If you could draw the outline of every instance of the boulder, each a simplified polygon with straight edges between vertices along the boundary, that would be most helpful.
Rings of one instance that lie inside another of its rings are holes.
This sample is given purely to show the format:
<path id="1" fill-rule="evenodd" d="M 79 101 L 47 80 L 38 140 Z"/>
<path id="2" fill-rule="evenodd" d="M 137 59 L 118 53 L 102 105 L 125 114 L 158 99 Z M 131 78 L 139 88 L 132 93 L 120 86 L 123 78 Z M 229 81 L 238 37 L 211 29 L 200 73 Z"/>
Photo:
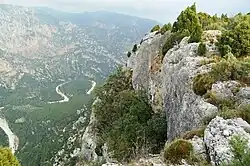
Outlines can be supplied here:
<path id="1" fill-rule="evenodd" d="M 216 99 L 221 100 L 232 99 L 234 97 L 234 93 L 233 92 L 235 89 L 240 87 L 242 85 L 239 82 L 235 81 L 222 81 L 224 82 L 219 81 L 217 82 L 216 83 L 212 85 L 212 87 L 211 91 Z"/>
<path id="2" fill-rule="evenodd" d="M 212 120 L 209 124 L 205 130 L 204 135 L 204 141 L 208 151 L 209 156 L 211 160 L 212 165 L 219 165 L 223 163 L 229 163 L 233 158 L 233 154 L 231 150 L 229 142 L 232 137 L 235 136 L 239 136 L 248 140 L 250 140 L 250 134 L 248 133 L 250 128 L 250 125 L 246 122 L 240 118 L 234 119 L 230 119 L 226 120 L 221 117 L 217 117 Z M 249 146 L 250 148 L 250 143 Z"/>
<path id="3" fill-rule="evenodd" d="M 192 143 L 194 150 L 194 155 L 203 158 L 201 159 L 206 159 L 207 155 L 206 156 L 206 151 L 205 144 L 203 138 L 197 137 L 199 136 L 195 136 L 190 140 L 188 140 Z"/>
<path id="4" fill-rule="evenodd" d="M 243 87 L 241 88 L 240 88 L 239 92 L 235 95 L 238 95 L 236 96 L 242 99 L 250 99 L 250 87 Z"/>

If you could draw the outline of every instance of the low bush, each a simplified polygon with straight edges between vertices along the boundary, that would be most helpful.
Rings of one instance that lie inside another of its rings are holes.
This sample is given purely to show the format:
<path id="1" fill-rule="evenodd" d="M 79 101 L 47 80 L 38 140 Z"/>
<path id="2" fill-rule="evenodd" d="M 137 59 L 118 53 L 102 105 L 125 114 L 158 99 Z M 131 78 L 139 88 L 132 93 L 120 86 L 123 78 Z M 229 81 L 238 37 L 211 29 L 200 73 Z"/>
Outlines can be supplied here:
<path id="1" fill-rule="evenodd" d="M 198 47 L 198 55 L 201 56 L 205 56 L 207 50 L 206 49 L 206 44 L 205 44 L 202 42 L 201 42 Z"/>
<path id="2" fill-rule="evenodd" d="M 185 133 L 182 137 L 183 139 L 187 140 L 191 139 L 195 136 L 202 137 L 204 137 L 204 131 L 206 127 L 207 126 L 205 126 L 195 129 L 192 130 Z"/>
<path id="3" fill-rule="evenodd" d="M 172 46 L 179 44 L 184 37 L 189 36 L 189 35 L 188 31 L 183 31 L 185 32 L 180 32 L 172 33 L 169 38 L 168 38 L 163 46 L 162 50 L 162 54 L 165 55 L 168 51 L 169 50 L 172 48 L 174 47 Z"/>
<path id="4" fill-rule="evenodd" d="M 248 140 L 244 139 L 246 138 L 242 138 L 239 136 L 233 136 L 229 142 L 230 146 L 231 146 L 231 150 L 233 153 L 234 157 L 232 161 L 228 164 L 228 163 L 221 164 L 223 165 L 232 166 L 248 166 L 250 162 L 250 150 L 247 144 L 248 144 Z"/>
<path id="5" fill-rule="evenodd" d="M 159 30 L 161 29 L 159 25 L 155 25 L 151 30 L 150 32 L 160 31 Z"/>
<path id="6" fill-rule="evenodd" d="M 169 24 L 165 24 L 160 30 L 160 31 L 162 35 L 166 33 L 165 32 L 169 31 L 173 28 L 172 27 L 171 23 L 167 23 Z"/>
<path id="7" fill-rule="evenodd" d="M 132 51 L 133 52 L 135 53 L 137 50 L 138 49 L 137 44 L 134 44 Z"/>
<path id="8" fill-rule="evenodd" d="M 9 148 L 6 148 L 0 147 L 0 165 L 3 166 L 20 166 L 20 164 L 15 156 L 14 156 Z"/>
<path id="9" fill-rule="evenodd" d="M 147 97 L 144 92 L 133 90 L 131 80 L 131 72 L 125 71 L 119 69 L 115 74 L 110 76 L 103 86 L 99 87 L 96 91 L 96 95 L 101 100 L 95 106 L 95 113 L 97 121 L 97 127 L 99 135 L 98 143 L 98 153 L 101 153 L 101 147 L 104 142 L 107 143 L 111 156 L 119 161 L 127 161 L 147 151 L 154 153 L 158 153 L 163 146 L 166 140 L 166 121 L 165 116 L 158 114 L 154 114 L 150 105 L 148 104 Z"/>
<path id="10" fill-rule="evenodd" d="M 192 160 L 193 152 L 193 148 L 192 144 L 188 141 L 181 139 L 179 139 L 174 141 L 169 144 L 167 144 L 164 150 L 164 157 L 166 161 L 169 161 L 174 164 L 180 164 L 182 159 L 184 159 L 188 161 L 190 161 Z"/>
<path id="11" fill-rule="evenodd" d="M 131 52 L 129 50 L 127 53 L 127 54 L 128 59 L 131 55 Z"/>
<path id="12" fill-rule="evenodd" d="M 211 73 L 207 73 L 203 74 L 200 74 L 195 77 L 193 81 L 193 89 L 196 94 L 201 96 L 207 93 L 212 87 L 212 85 L 215 81 L 215 79 L 209 74 Z"/>
<path id="13" fill-rule="evenodd" d="M 240 117 L 247 122 L 250 123 L 250 105 L 246 105 L 240 108 L 239 109 L 239 117 Z"/>
<path id="14" fill-rule="evenodd" d="M 238 117 L 240 117 L 239 113 L 236 109 L 232 109 L 227 107 L 223 107 L 225 108 L 222 108 L 218 114 L 220 116 L 224 118 L 225 119 L 230 119 Z"/>
<path id="15" fill-rule="evenodd" d="M 211 91 L 212 84 L 218 81 L 238 80 L 242 83 L 248 84 L 250 83 L 250 79 L 249 75 L 250 71 L 250 63 L 249 59 L 236 59 L 232 54 L 228 54 L 228 55 L 219 62 L 218 62 L 212 66 L 212 70 L 209 72 L 204 74 L 200 74 L 193 78 L 193 88 L 194 92 L 198 95 L 202 95 L 206 94 L 210 89 Z"/>
<path id="16" fill-rule="evenodd" d="M 250 105 L 246 105 L 246 106 L 241 108 L 237 108 L 223 107 L 218 114 L 220 116 L 226 119 L 239 118 L 241 118 L 247 122 L 250 123 Z"/>
<path id="17" fill-rule="evenodd" d="M 204 97 L 206 100 L 208 102 L 216 106 L 221 109 L 225 107 L 232 108 L 233 108 L 236 102 L 236 99 L 232 97 L 233 98 L 224 98 L 216 97 L 216 96 L 213 92 L 209 91 L 204 95 Z"/>

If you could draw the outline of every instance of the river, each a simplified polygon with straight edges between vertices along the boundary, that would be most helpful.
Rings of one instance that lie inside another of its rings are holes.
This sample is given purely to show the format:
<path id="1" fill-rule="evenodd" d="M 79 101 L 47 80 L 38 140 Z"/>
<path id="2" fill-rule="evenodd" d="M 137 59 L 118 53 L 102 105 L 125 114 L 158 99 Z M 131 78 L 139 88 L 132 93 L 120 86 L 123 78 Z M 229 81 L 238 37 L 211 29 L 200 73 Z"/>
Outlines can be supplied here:
<path id="1" fill-rule="evenodd" d="M 14 152 L 18 149 L 19 141 L 18 137 L 13 133 L 9 127 L 8 123 L 5 118 L 0 118 L 0 128 L 5 132 L 8 137 L 9 143 L 9 147 L 12 151 L 12 153 L 16 153 Z M 58 85 L 56 88 L 56 90 L 57 94 L 61 96 L 64 99 L 57 101 L 48 102 L 49 104 L 60 103 L 68 102 L 69 100 L 69 98 L 64 94 L 60 91 L 60 87 L 61 87 L 69 82 L 69 81 Z M 90 88 L 87 93 L 89 96 L 94 89 L 96 85 L 96 82 L 94 81 L 90 81 L 92 82 L 92 85 L 91 90 Z M 0 111 L 2 109 L 4 109 L 4 107 L 0 107 Z"/>
<path id="2" fill-rule="evenodd" d="M 68 102 L 69 100 L 69 98 L 64 94 L 60 91 L 60 87 L 61 87 L 69 82 L 70 81 L 60 84 L 56 87 L 56 91 L 58 95 L 59 95 L 64 99 L 57 101 L 48 102 L 49 104 L 60 103 Z"/>
<path id="3" fill-rule="evenodd" d="M 47 102 L 50 104 L 61 103 L 68 102 L 69 100 L 69 98 L 64 94 L 60 91 L 60 87 L 61 87 L 69 82 L 69 81 L 62 83 L 57 86 L 56 89 L 57 94 L 61 96 L 63 99 L 58 101 Z M 91 93 L 94 89 L 96 85 L 96 82 L 94 81 L 90 81 L 92 82 L 92 86 L 91 89 L 88 90 L 87 93 L 89 96 Z"/>
<path id="4" fill-rule="evenodd" d="M 89 91 L 87 93 L 89 96 L 91 93 L 94 89 L 96 85 L 96 82 L 94 81 L 90 81 L 92 82 L 92 86 L 90 90 L 89 88 Z"/>

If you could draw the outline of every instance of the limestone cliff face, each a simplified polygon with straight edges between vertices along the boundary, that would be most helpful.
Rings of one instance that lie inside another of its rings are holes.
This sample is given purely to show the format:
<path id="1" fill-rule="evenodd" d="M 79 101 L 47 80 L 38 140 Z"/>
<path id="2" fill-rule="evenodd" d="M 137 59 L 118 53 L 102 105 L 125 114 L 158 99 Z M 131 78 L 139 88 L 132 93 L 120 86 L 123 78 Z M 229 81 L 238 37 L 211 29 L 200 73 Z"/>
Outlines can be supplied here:
<path id="1" fill-rule="evenodd" d="M 221 33 L 218 31 L 204 31 L 203 41 L 205 40 L 207 52 L 205 56 L 199 56 L 197 54 L 199 43 L 188 43 L 188 37 L 183 38 L 181 42 L 168 51 L 164 57 L 160 54 L 164 43 L 170 34 L 168 32 L 163 35 L 155 33 L 150 33 L 145 36 L 140 43 L 136 52 L 132 53 L 127 63 L 127 67 L 133 71 L 132 78 L 132 82 L 134 89 L 143 90 L 147 93 L 151 106 L 156 113 L 161 111 L 166 113 L 167 129 L 167 143 L 187 132 L 197 128 L 201 126 L 204 118 L 208 117 L 210 118 L 221 111 L 216 106 L 209 103 L 201 96 L 195 94 L 193 90 L 193 78 L 199 74 L 208 73 L 211 69 L 214 63 L 210 63 L 211 55 L 218 55 L 219 53 L 215 44 L 216 36 Z M 236 119 L 223 119 L 222 117 L 216 116 L 206 127 L 204 133 L 204 137 L 195 136 L 189 139 L 194 148 L 194 154 L 206 160 L 208 156 L 212 165 L 217 165 L 225 162 L 229 163 L 233 157 L 229 144 L 229 140 L 234 136 L 239 135 L 249 140 L 250 126 L 247 122 L 240 118 Z M 218 81 L 213 84 L 211 90 L 216 100 L 232 99 L 236 100 L 235 107 L 244 107 L 249 105 L 250 101 L 250 92 L 249 87 L 241 87 L 240 83 L 234 80 L 227 81 Z M 82 153 L 84 158 L 89 161 L 101 161 L 95 152 L 96 144 L 96 135 L 94 134 L 94 113 L 88 127 L 83 136 Z M 146 164 L 156 166 L 167 166 L 163 158 L 160 154 L 155 156 L 151 156 L 135 161 L 134 165 L 142 165 Z M 128 164 L 123 165 L 113 161 L 109 158 L 107 146 L 103 151 L 103 158 L 107 163 L 102 166 L 112 165 L 123 166 Z M 183 159 L 183 165 L 188 165 Z M 248 146 L 250 147 L 249 141 Z"/>
<path id="2" fill-rule="evenodd" d="M 156 112 L 162 109 L 162 97 L 161 93 L 162 81 L 163 81 L 161 71 L 161 63 L 162 59 L 161 59 L 159 50 L 160 50 L 166 39 L 169 35 L 169 32 L 164 35 L 150 33 L 142 39 L 142 42 L 139 46 L 138 51 L 131 56 L 128 61 L 127 66 L 128 67 L 133 69 L 132 81 L 134 89 L 141 89 L 146 90 L 146 91 L 149 95 L 150 101 L 153 108 L 155 112 Z"/>
<path id="3" fill-rule="evenodd" d="M 198 43 L 192 43 L 188 44 L 188 38 L 184 38 L 181 43 L 168 51 L 163 60 L 161 60 L 160 52 L 161 48 L 169 34 L 168 32 L 165 35 L 157 34 L 156 35 L 151 33 L 144 38 L 137 52 L 130 57 L 127 66 L 133 70 L 133 85 L 135 89 L 141 89 L 146 90 L 152 106 L 155 111 L 163 110 L 166 113 L 168 126 L 167 131 L 168 140 L 172 140 L 183 132 L 188 131 L 199 126 L 201 123 L 202 119 L 217 112 L 217 107 L 214 106 L 206 102 L 199 96 L 194 93 L 192 89 L 192 81 L 193 77 L 200 73 L 205 73 L 209 71 L 212 65 L 201 65 L 201 61 L 205 60 L 207 57 L 201 57 L 197 55 Z M 208 51 L 213 50 L 214 45 L 208 46 Z"/>

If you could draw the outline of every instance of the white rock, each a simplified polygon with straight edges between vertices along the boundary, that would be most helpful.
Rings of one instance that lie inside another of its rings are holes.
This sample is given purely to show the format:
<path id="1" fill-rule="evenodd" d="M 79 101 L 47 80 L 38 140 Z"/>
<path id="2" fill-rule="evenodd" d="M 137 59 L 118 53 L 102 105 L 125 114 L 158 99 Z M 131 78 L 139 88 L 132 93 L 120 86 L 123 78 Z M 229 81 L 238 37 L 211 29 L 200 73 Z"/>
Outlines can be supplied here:
<path id="1" fill-rule="evenodd" d="M 223 100 L 224 99 L 231 99 L 234 95 L 232 91 L 236 88 L 242 86 L 236 81 L 227 81 L 221 82 L 220 81 L 216 82 L 216 83 L 212 85 L 212 87 L 211 91 L 216 98 L 217 99 Z"/>
<path id="2" fill-rule="evenodd" d="M 250 87 L 243 87 L 245 88 L 240 88 L 240 90 L 237 94 L 238 97 L 245 99 L 250 99 Z"/>
<path id="3" fill-rule="evenodd" d="M 193 146 L 195 155 L 198 156 L 203 157 L 201 158 L 206 159 L 206 153 L 205 144 L 203 140 L 204 139 L 197 136 L 195 136 L 190 140 L 189 140 L 192 144 Z"/>
<path id="4" fill-rule="evenodd" d="M 239 136 L 248 140 L 250 140 L 250 134 L 245 131 L 244 128 L 249 129 L 250 125 L 246 122 L 240 118 L 224 120 L 223 118 L 217 116 L 217 117 L 212 120 L 207 127 L 204 134 L 204 141 L 208 150 L 208 153 L 210 157 L 212 165 L 218 165 L 224 162 L 228 163 L 232 160 L 233 156 L 233 154 L 230 148 L 229 140 L 234 136 Z M 250 148 L 250 143 L 249 146 Z"/>
<path id="5" fill-rule="evenodd" d="M 15 123 L 23 123 L 27 120 L 23 117 L 21 118 L 17 119 L 16 118 Z"/>

